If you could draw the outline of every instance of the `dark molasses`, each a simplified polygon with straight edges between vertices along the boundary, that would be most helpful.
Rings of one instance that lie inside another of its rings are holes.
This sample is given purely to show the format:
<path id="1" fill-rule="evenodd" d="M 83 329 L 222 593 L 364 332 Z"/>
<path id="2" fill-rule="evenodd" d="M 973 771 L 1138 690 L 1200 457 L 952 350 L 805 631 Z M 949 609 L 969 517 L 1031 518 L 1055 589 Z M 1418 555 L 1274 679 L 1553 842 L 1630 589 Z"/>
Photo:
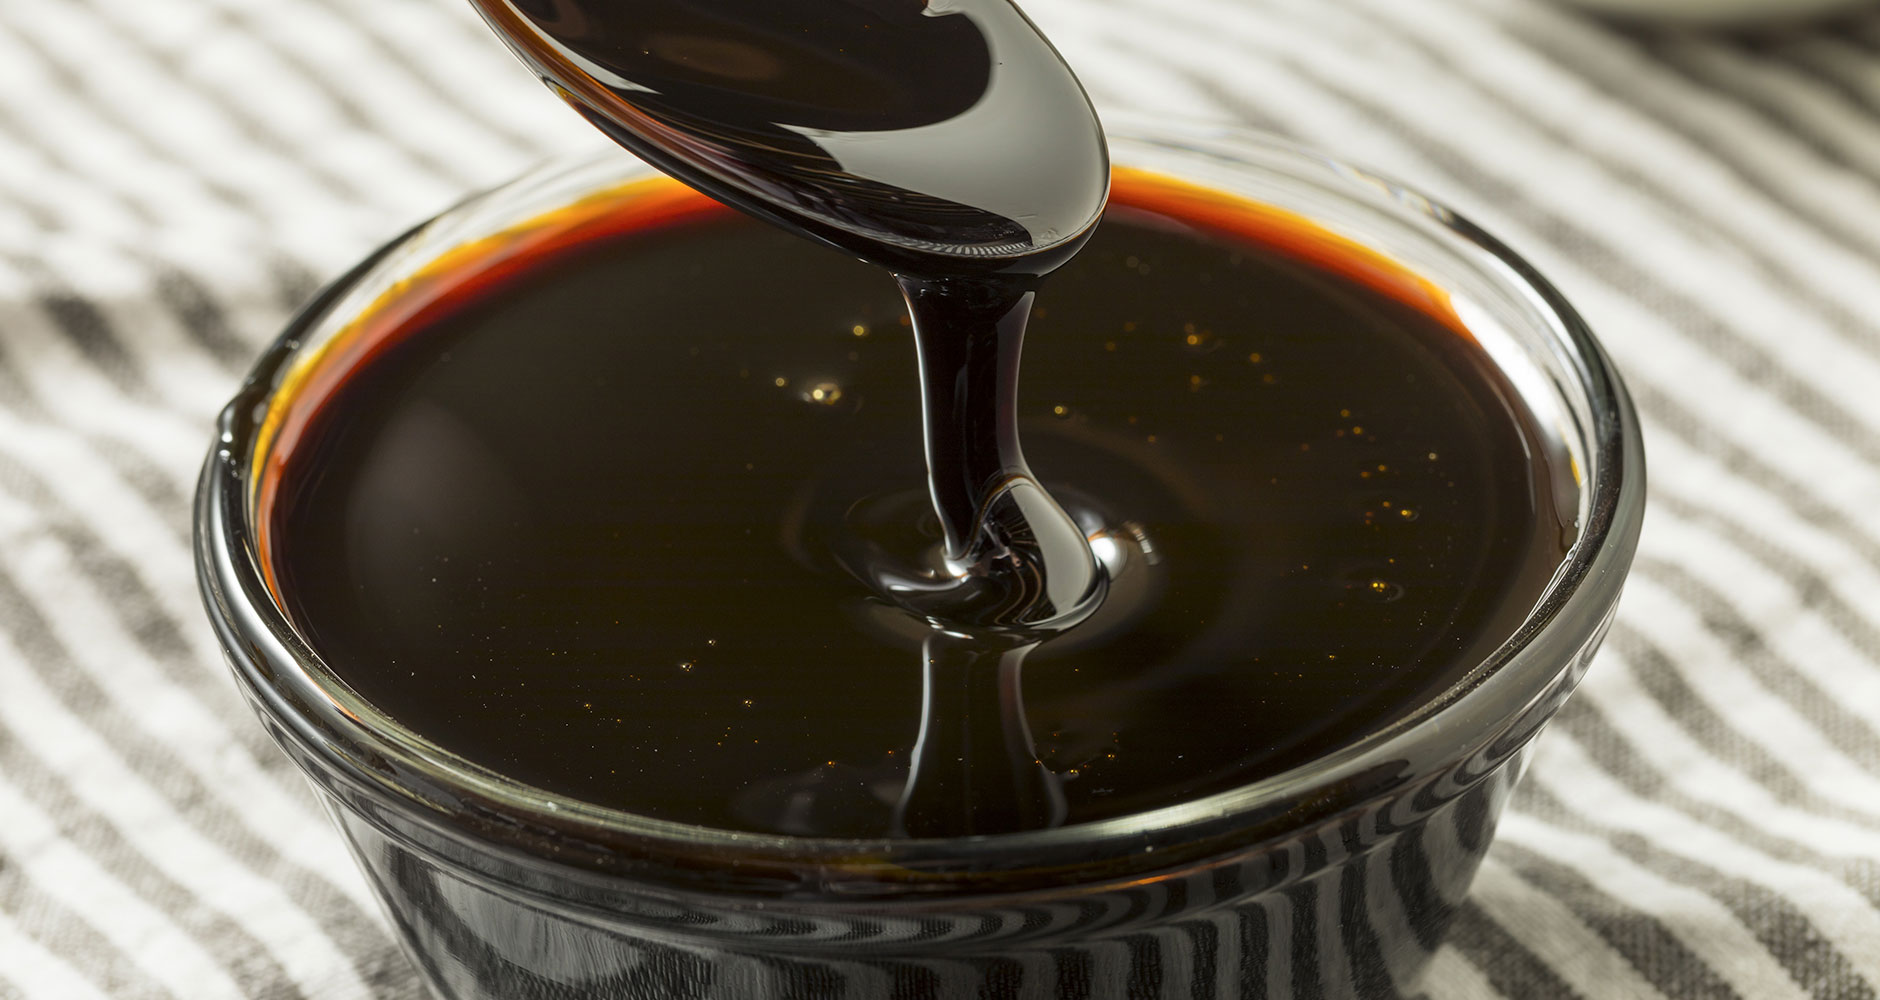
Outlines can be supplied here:
<path id="1" fill-rule="evenodd" d="M 937 545 L 943 533 L 922 484 L 921 387 L 902 301 L 878 269 L 758 224 L 665 180 L 645 183 L 459 251 L 382 301 L 294 377 L 262 487 L 269 580 L 323 660 L 365 699 L 444 748 L 535 787 L 642 815 L 731 829 L 832 836 L 991 832 L 1122 816 L 1229 789 L 1319 758 L 1436 698 L 1509 637 L 1538 599 L 1571 539 L 1573 484 L 1565 456 L 1434 287 L 1304 221 L 1150 175 L 1119 172 L 1107 220 L 1037 296 L 1015 407 L 1030 460 L 1110 570 L 1110 594 L 1088 621 L 1040 641 L 962 641 L 900 609 L 854 570 L 871 555 Z M 999 782 L 973 756 L 1016 745 L 1036 748 Z"/>
<path id="2" fill-rule="evenodd" d="M 1018 8 L 1007 0 L 478 0 L 479 8 L 502 39 L 593 125 L 662 170 L 739 209 L 893 270 L 908 302 L 921 363 L 929 498 L 943 530 L 939 542 L 906 552 L 873 547 L 850 568 L 884 597 L 937 624 L 979 635 L 1019 632 L 1041 635 L 1071 626 L 1095 610 L 1109 583 L 1080 529 L 1031 472 L 1021 448 L 1013 403 L 1018 359 L 1037 282 L 1077 252 L 1104 209 L 1109 177 L 1105 140 L 1095 112 L 1069 67 Z"/>

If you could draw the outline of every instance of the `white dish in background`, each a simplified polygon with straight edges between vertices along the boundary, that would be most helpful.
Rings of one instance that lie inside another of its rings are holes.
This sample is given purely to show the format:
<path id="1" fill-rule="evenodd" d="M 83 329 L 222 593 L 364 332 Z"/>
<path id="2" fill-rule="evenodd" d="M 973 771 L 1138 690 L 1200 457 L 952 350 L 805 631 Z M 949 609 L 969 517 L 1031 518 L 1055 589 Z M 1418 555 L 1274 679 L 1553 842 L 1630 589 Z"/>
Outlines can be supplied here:
<path id="1" fill-rule="evenodd" d="M 1859 6 L 1868 0 L 1562 0 L 1568 4 L 1596 12 L 1640 18 L 1658 18 L 1693 23 L 1738 24 L 1769 21 L 1793 20 Z"/>

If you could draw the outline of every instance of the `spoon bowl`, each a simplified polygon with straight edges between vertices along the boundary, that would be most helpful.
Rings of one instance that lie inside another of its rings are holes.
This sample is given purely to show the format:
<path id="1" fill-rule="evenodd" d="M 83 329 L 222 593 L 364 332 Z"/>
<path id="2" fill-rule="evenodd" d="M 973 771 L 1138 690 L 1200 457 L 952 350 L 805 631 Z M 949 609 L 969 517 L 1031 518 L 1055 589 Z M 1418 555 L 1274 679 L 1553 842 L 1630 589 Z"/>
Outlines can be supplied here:
<path id="1" fill-rule="evenodd" d="M 493 29 L 546 83 L 605 134 L 662 170 L 737 208 L 889 268 L 930 277 L 987 273 L 1045 274 L 1073 255 L 1098 220 L 1107 198 L 1110 170 L 1101 126 L 1077 78 L 1035 26 L 1008 0 L 745 0 L 707 4 L 683 0 L 472 0 Z"/>

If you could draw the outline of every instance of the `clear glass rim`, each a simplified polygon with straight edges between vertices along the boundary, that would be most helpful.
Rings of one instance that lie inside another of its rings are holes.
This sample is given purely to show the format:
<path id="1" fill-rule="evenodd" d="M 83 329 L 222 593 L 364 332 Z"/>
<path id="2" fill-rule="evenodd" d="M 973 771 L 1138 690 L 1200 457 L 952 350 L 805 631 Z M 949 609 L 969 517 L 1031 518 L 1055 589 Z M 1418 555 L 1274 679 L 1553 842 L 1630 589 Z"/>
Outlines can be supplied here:
<path id="1" fill-rule="evenodd" d="M 296 317 L 260 360 L 222 416 L 196 498 L 196 559 L 206 607 L 238 677 L 278 738 L 290 738 L 321 767 L 418 807 L 417 814 L 450 827 L 451 815 L 499 816 L 517 835 L 508 840 L 542 860 L 570 860 L 566 851 L 535 849 L 546 843 L 578 844 L 587 863 L 625 860 L 636 878 L 682 887 L 716 882 L 701 866 L 736 864 L 817 873 L 815 884 L 837 896 L 891 871 L 919 871 L 919 893 L 969 891 L 995 876 L 1002 890 L 1015 884 L 1015 862 L 1041 882 L 1062 883 L 1072 871 L 1100 868 L 1115 874 L 1164 867 L 1183 852 L 1157 849 L 1260 839 L 1299 821 L 1303 807 L 1318 817 L 1354 807 L 1472 756 L 1548 691 L 1580 649 L 1600 636 L 1632 559 L 1644 508 L 1643 451 L 1634 410 L 1618 376 L 1582 318 L 1529 264 L 1456 213 L 1403 185 L 1286 142 L 1237 128 L 1107 116 L 1111 143 L 1125 152 L 1151 148 L 1256 169 L 1284 163 L 1287 176 L 1435 227 L 1496 263 L 1504 280 L 1541 305 L 1592 418 L 1580 431 L 1589 460 L 1582 484 L 1587 502 L 1578 539 L 1544 596 L 1518 631 L 1452 688 L 1389 726 L 1307 764 L 1209 797 L 1124 817 L 1033 832 L 938 840 L 844 839 L 750 833 L 670 822 L 586 803 L 527 786 L 444 750 L 364 703 L 319 659 L 274 601 L 260 573 L 247 480 L 261 411 L 308 329 L 378 262 L 425 227 L 405 233 L 336 281 Z M 1394 772 L 1385 786 L 1359 778 L 1381 769 Z M 491 196 L 529 182 L 533 173 L 494 190 Z"/>

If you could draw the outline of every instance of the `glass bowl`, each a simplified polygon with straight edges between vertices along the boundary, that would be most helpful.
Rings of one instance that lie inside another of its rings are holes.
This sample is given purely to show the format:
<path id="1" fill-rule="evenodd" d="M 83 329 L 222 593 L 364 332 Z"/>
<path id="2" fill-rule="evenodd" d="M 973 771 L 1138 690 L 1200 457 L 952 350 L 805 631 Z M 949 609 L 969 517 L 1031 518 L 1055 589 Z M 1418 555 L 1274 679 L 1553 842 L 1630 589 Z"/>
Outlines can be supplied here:
<path id="1" fill-rule="evenodd" d="M 1469 885 L 1532 740 L 1577 684 L 1608 625 L 1636 546 L 1645 501 L 1642 445 L 1633 408 L 1607 357 L 1572 308 L 1527 263 L 1449 209 L 1390 180 L 1275 140 L 1228 128 L 1123 120 L 1110 125 L 1113 160 L 1286 211 L 1383 256 L 1447 293 L 1458 315 L 1566 451 L 1576 478 L 1577 532 L 1565 562 L 1517 632 L 1440 697 L 1312 762 L 1220 794 L 1125 817 L 1034 832 L 946 839 L 823 839 L 719 830 L 651 819 L 550 794 L 453 755 L 359 699 L 304 640 L 270 591 L 260 558 L 259 473 L 271 459 L 273 417 L 303 389 L 303 372 L 367 306 L 463 246 L 529 225 L 652 172 L 623 153 L 551 164 L 465 201 L 393 241 L 321 292 L 266 351 L 222 416 L 198 489 L 195 528 L 199 579 L 208 613 L 240 686 L 272 737 L 313 782 L 432 992 L 447 1000 L 535 997 L 1368 997 L 1412 990 Z"/>

